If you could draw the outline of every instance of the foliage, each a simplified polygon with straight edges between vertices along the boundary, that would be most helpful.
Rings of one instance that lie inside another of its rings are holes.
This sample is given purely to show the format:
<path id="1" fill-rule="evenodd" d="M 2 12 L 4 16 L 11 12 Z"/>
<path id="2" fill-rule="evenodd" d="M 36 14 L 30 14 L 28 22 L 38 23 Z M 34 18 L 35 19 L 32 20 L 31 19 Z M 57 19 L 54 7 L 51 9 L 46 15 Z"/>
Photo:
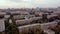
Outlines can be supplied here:
<path id="1" fill-rule="evenodd" d="M 45 34 L 44 31 L 40 30 L 42 29 L 38 29 L 32 30 L 30 29 L 28 33 L 31 34 Z"/>
<path id="2" fill-rule="evenodd" d="M 31 11 L 30 13 L 31 15 L 35 14 L 35 11 Z"/>
<path id="3" fill-rule="evenodd" d="M 60 22 L 58 22 L 58 25 L 53 29 L 51 30 L 55 31 L 55 34 L 59 34 L 60 30 Z"/>
<path id="4" fill-rule="evenodd" d="M 39 17 L 39 14 L 35 14 L 35 17 Z"/>
<path id="5" fill-rule="evenodd" d="M 14 20 L 13 15 L 9 15 L 11 16 L 3 22 L 5 22 L 5 28 L 6 26 L 5 30 L 5 34 L 18 34 L 18 32 L 15 22 L 15 18 Z M 9 23 L 9 19 L 11 19 L 13 23 Z"/>
<path id="6" fill-rule="evenodd" d="M 18 34 L 18 31 L 15 25 L 11 24 L 6 28 L 6 34 Z"/>
<path id="7" fill-rule="evenodd" d="M 42 17 L 42 22 L 48 22 L 47 14 L 43 14 Z"/>
<path id="8" fill-rule="evenodd" d="M 10 25 L 9 20 L 9 18 L 4 20 L 5 24 L 5 27 L 8 27 Z"/>
<path id="9" fill-rule="evenodd" d="M 4 18 L 4 15 L 0 15 L 0 19 Z"/>

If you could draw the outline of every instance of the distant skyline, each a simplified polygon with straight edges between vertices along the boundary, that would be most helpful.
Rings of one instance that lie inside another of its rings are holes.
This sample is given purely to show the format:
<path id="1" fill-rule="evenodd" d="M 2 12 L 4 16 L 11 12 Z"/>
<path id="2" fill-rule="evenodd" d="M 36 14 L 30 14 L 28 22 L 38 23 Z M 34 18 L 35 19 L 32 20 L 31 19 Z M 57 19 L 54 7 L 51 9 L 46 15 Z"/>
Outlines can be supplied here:
<path id="1" fill-rule="evenodd" d="M 60 6 L 60 0 L 0 0 L 0 8 L 33 8 L 38 7 L 45 8 L 56 7 Z"/>

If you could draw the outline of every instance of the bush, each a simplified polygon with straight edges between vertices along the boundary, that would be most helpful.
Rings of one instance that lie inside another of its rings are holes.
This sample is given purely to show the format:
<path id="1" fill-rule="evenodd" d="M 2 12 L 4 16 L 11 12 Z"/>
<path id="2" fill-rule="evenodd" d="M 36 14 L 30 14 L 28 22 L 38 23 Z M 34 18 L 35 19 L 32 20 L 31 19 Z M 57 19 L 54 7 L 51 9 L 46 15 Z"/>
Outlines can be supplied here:
<path id="1" fill-rule="evenodd" d="M 6 34 L 18 34 L 18 30 L 15 25 L 11 24 L 6 28 Z"/>

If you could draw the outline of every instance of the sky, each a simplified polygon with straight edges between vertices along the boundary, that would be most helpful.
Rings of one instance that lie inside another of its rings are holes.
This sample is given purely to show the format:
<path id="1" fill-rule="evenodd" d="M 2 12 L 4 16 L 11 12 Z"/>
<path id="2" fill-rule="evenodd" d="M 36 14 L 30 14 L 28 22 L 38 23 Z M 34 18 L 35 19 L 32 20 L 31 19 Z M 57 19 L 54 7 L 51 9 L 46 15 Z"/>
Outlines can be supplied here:
<path id="1" fill-rule="evenodd" d="M 50 7 L 56 7 L 60 6 L 59 3 L 60 5 L 60 0 L 0 0 L 0 8 L 34 8 L 39 7 L 43 8 Z"/>

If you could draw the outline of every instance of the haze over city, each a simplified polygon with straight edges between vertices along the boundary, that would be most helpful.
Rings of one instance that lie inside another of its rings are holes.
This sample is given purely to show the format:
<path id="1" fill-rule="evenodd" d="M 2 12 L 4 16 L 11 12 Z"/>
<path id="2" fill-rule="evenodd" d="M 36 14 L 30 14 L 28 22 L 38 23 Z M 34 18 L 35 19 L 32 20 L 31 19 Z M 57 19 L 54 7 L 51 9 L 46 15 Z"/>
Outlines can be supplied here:
<path id="1" fill-rule="evenodd" d="M 60 34 L 60 0 L 0 0 L 0 34 Z"/>
<path id="2" fill-rule="evenodd" d="M 60 0 L 0 0 L 0 8 L 34 8 L 38 7 L 45 8 L 49 8 L 53 7 L 54 8 L 60 6 L 59 3 L 60 5 Z"/>

